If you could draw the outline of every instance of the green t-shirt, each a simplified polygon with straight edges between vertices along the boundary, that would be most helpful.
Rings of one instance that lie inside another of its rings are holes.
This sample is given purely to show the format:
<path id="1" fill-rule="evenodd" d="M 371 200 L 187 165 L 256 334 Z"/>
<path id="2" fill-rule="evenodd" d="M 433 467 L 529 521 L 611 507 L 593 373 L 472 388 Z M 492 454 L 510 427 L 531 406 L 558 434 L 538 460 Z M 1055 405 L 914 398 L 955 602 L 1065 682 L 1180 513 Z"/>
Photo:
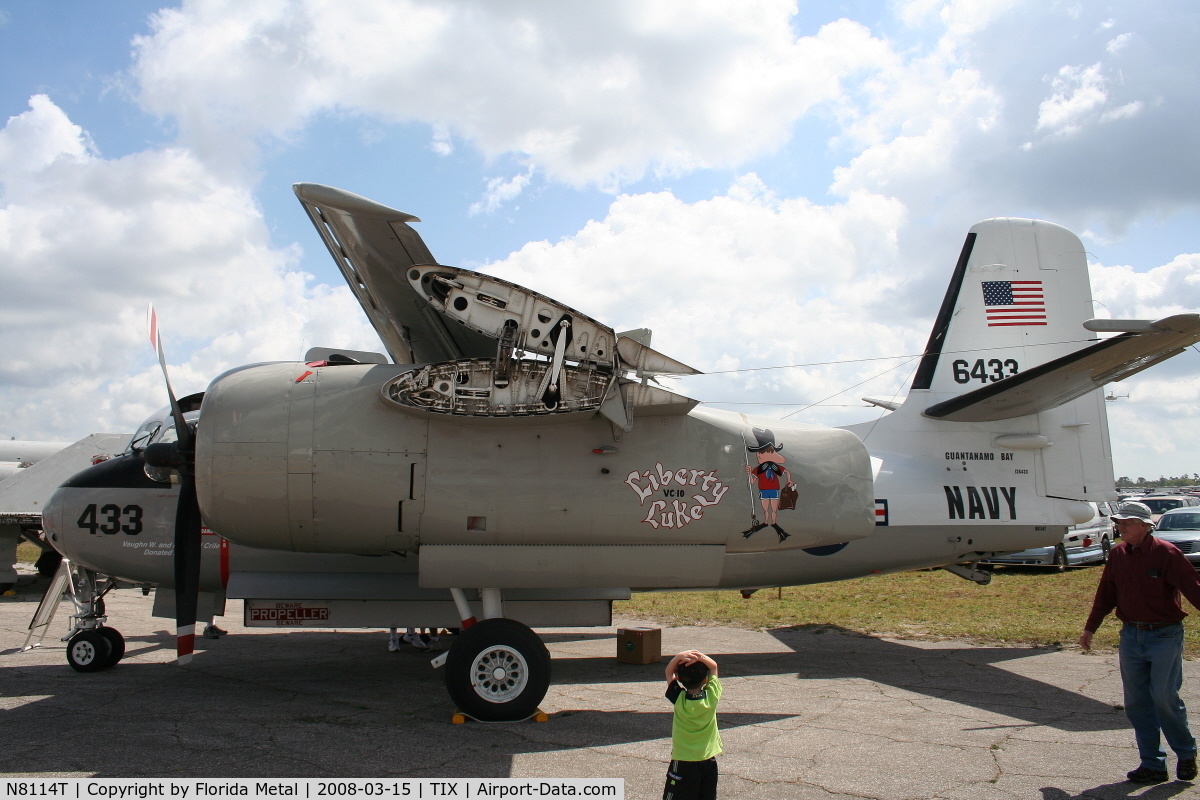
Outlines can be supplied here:
<path id="1" fill-rule="evenodd" d="M 672 760 L 689 761 L 703 761 L 722 753 L 722 741 L 717 727 L 716 708 L 723 690 L 717 676 L 711 676 L 698 698 L 690 698 L 677 682 L 671 684 L 667 691 L 667 696 L 674 704 L 672 731 Z"/>

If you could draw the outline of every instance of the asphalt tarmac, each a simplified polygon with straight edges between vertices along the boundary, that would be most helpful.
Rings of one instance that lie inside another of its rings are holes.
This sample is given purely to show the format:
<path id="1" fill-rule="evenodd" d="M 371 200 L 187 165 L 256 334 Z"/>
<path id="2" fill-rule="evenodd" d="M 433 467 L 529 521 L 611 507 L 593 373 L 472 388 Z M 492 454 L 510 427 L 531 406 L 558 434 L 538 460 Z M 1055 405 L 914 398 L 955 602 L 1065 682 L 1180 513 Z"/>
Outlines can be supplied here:
<path id="1" fill-rule="evenodd" d="M 18 652 L 45 582 L 26 573 L 14 598 L 0 598 L 0 704 L 4 718 L 0 770 L 6 776 L 193 777 L 624 777 L 627 798 L 658 798 L 669 756 L 671 713 L 664 697 L 662 666 L 616 663 L 615 628 L 542 631 L 553 658 L 553 684 L 542 706 L 549 722 L 451 725 L 452 706 L 428 654 L 410 648 L 388 653 L 386 631 L 249 630 L 240 624 L 240 601 L 218 622 L 230 635 L 203 641 L 191 666 L 175 667 L 170 621 L 150 617 L 151 599 L 134 590 L 118 590 L 108 598 L 109 624 L 124 633 L 129 653 L 119 665 L 102 673 L 82 674 L 67 667 L 63 642 L 69 612 L 61 609 L 42 648 Z M 871 638 L 831 628 L 758 632 L 713 626 L 664 629 L 663 653 L 696 647 L 718 660 L 725 690 L 719 713 L 725 750 L 720 763 L 720 796 L 727 798 L 1033 799 L 1198 797 L 1200 788 L 1181 781 L 1144 788 L 1122 781 L 1137 762 L 1131 731 L 1120 708 L 1121 690 L 1115 655 Z M 1184 688 L 1195 731 L 1200 731 L 1200 668 L 1187 661 Z"/>

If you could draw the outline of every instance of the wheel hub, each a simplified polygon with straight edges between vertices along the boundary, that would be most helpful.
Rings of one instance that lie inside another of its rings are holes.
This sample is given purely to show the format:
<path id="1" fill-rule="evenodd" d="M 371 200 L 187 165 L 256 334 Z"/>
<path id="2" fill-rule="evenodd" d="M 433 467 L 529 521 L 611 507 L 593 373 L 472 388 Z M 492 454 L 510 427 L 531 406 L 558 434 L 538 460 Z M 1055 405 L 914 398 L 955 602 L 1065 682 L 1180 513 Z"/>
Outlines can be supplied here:
<path id="1" fill-rule="evenodd" d="M 81 664 L 90 664 L 95 658 L 97 654 L 95 648 L 90 642 L 84 641 L 80 641 L 72 644 L 72 653 L 76 661 Z"/>
<path id="2" fill-rule="evenodd" d="M 488 702 L 497 703 L 507 702 L 521 695 L 529 682 L 529 671 L 527 663 L 519 651 L 509 646 L 497 645 L 482 651 L 474 660 L 471 671 L 471 682 L 475 693 Z"/>

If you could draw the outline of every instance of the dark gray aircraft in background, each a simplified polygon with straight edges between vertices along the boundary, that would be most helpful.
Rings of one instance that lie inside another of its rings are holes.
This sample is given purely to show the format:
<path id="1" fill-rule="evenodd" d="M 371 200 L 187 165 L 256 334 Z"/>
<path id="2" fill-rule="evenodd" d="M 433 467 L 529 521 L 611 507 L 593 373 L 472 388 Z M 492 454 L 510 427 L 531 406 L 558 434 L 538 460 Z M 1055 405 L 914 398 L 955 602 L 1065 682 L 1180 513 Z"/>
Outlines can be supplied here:
<path id="1" fill-rule="evenodd" d="M 317 347 L 303 361 L 254 364 L 231 370 L 143 425 L 123 454 L 78 473 L 55 493 L 43 515 L 48 538 L 66 557 L 86 601 L 67 651 L 77 669 L 102 669 L 120 658 L 120 635 L 106 625 L 100 598 L 116 579 L 157 587 L 155 614 L 177 617 L 180 660 L 190 658 L 195 620 L 223 611 L 226 598 L 243 599 L 246 625 L 272 627 L 461 627 L 450 650 L 439 658 L 451 697 L 462 710 L 481 719 L 518 719 L 532 714 L 550 684 L 550 655 L 531 627 L 608 625 L 613 601 L 640 590 L 721 588 L 747 591 L 939 566 L 980 581 L 972 563 L 994 554 L 1058 543 L 1067 527 L 1092 517 L 1089 501 L 1115 499 L 1103 387 L 1173 355 L 1200 339 L 1200 315 L 1184 314 L 1157 321 L 1094 320 L 1086 260 L 1080 239 L 1057 224 L 1021 219 L 990 219 L 972 227 L 909 392 L 903 401 L 868 400 L 888 412 L 870 423 L 829 428 L 711 409 L 648 382 L 653 376 L 694 374 L 695 370 L 649 347 L 649 331 L 622 332 L 534 291 L 474 271 L 439 265 L 410 225 L 417 218 L 332 187 L 297 183 L 295 192 L 384 344 L 388 355 Z"/>

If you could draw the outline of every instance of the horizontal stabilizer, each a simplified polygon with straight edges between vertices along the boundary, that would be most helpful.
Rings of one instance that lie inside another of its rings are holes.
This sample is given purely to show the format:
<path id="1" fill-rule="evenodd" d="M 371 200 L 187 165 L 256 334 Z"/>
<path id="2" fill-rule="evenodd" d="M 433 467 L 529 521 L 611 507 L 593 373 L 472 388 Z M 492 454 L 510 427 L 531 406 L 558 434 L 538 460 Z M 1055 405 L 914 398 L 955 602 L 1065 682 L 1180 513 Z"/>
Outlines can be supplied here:
<path id="1" fill-rule="evenodd" d="M 617 348 L 622 362 L 634 369 L 638 377 L 663 374 L 684 375 L 701 374 L 698 370 L 660 353 L 632 338 L 621 336 L 617 342 Z"/>
<path id="2" fill-rule="evenodd" d="M 862 400 L 867 403 L 891 411 L 895 411 L 902 405 L 900 402 L 867 397 L 863 397 Z"/>
<path id="3" fill-rule="evenodd" d="M 1097 332 L 1133 332 L 1140 333 L 1157 332 L 1161 330 L 1170 330 L 1158 327 L 1177 319 L 1175 316 L 1158 321 L 1146 320 L 1089 319 L 1082 324 L 1086 330 Z M 1191 315 L 1177 315 L 1184 318 Z"/>
<path id="4" fill-rule="evenodd" d="M 1145 332 L 1128 331 L 973 391 L 929 407 L 923 413 L 925 417 L 956 422 L 979 422 L 1006 419 L 1029 415 L 1057 407 L 1108 383 L 1119 381 L 1175 355 L 1200 340 L 1200 314 L 1181 314 L 1153 322 Z"/>

